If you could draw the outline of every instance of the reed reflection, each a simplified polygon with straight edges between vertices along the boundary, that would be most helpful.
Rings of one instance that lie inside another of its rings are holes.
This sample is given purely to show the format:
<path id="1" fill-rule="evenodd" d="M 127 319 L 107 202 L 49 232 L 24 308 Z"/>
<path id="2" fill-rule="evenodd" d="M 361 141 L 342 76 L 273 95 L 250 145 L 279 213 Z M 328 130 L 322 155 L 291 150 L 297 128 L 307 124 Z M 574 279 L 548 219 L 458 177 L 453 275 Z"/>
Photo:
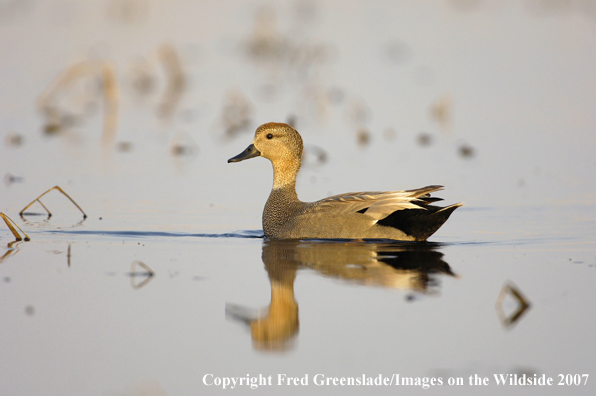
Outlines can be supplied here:
<path id="1" fill-rule="evenodd" d="M 263 243 L 262 257 L 271 285 L 271 303 L 264 313 L 254 314 L 250 308 L 231 304 L 226 305 L 226 314 L 233 319 L 244 323 L 250 327 L 254 349 L 269 351 L 283 351 L 291 348 L 299 330 L 299 307 L 294 295 L 294 284 L 297 270 L 307 268 L 317 271 L 322 275 L 368 286 L 392 288 L 426 294 L 435 294 L 439 288 L 438 276 L 443 275 L 455 276 L 450 267 L 443 259 L 443 254 L 436 250 L 439 245 L 424 243 L 385 243 L 321 241 L 275 240 L 268 240 Z"/>

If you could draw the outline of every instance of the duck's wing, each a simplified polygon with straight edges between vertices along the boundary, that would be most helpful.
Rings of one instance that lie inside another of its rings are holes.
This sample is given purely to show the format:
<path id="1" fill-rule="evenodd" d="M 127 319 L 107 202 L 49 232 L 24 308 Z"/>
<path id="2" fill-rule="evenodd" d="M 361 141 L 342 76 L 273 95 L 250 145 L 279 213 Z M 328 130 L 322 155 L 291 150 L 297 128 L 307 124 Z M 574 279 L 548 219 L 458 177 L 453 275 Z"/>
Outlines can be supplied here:
<path id="1" fill-rule="evenodd" d="M 425 205 L 442 199 L 430 197 L 431 192 L 442 190 L 443 186 L 433 185 L 418 189 L 402 191 L 374 192 L 359 192 L 342 194 L 329 197 L 313 203 L 311 207 L 311 211 L 321 211 L 337 213 L 358 212 L 370 217 L 376 221 L 381 220 L 393 213 L 399 210 L 406 209 L 425 209 Z"/>

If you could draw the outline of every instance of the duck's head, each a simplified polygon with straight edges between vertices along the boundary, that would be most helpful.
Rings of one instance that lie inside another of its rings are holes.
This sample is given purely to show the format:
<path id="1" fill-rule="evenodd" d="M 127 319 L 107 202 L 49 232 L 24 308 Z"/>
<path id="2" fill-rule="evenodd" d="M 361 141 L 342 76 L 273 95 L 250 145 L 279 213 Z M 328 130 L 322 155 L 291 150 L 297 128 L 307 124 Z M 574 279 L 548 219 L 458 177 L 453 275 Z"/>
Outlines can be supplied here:
<path id="1" fill-rule="evenodd" d="M 293 128 L 289 125 L 282 123 L 271 123 L 264 124 L 257 128 L 252 144 L 248 146 L 246 150 L 234 157 L 229 159 L 228 163 L 233 162 L 237 162 L 259 156 L 265 157 L 274 163 L 287 161 L 300 163 L 303 150 L 303 143 L 300 134 Z"/>

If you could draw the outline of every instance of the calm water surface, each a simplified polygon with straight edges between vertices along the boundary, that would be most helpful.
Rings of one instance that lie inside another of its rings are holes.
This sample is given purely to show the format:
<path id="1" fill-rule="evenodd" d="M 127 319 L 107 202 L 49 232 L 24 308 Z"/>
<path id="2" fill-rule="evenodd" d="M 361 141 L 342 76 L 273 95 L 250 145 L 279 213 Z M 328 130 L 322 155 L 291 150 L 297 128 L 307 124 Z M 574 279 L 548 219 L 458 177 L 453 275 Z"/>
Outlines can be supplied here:
<path id="1" fill-rule="evenodd" d="M 5 225 L 0 222 L 0 395 L 161 395 L 234 394 L 483 394 L 590 395 L 596 393 L 596 320 L 596 191 L 594 54 L 596 17 L 592 8 L 569 2 L 465 2 L 378 4 L 363 2 L 283 2 L 265 9 L 253 3 L 116 1 L 101 6 L 90 1 L 71 5 L 61 2 L 7 2 L 0 6 L 0 124 L 0 209 L 32 238 L 18 243 Z M 348 191 L 411 189 L 437 183 L 447 186 L 439 195 L 448 203 L 466 202 L 426 244 L 383 241 L 276 241 L 262 238 L 261 213 L 271 186 L 271 165 L 262 158 L 231 165 L 225 162 L 249 145 L 255 127 L 267 121 L 293 121 L 306 142 L 306 159 L 297 183 L 300 198 L 308 201 Z M 410 385 L 357 386 L 319 385 L 323 378 L 344 377 L 397 380 L 397 375 L 421 382 Z M 552 386 L 496 386 L 494 374 L 554 378 Z M 57 184 L 84 209 L 87 219 L 57 190 L 40 199 L 53 214 L 50 218 L 37 202 L 21 217 L 18 213 L 37 196 Z M 273 381 L 254 390 L 245 384 L 224 391 L 219 379 L 260 377 Z M 489 386 L 471 386 L 468 381 L 470 376 L 489 379 Z M 298 378 L 298 385 L 278 384 L 279 374 Z M 449 386 L 448 378 L 464 380 L 464 385 Z M 424 378 L 442 380 L 425 389 Z"/>

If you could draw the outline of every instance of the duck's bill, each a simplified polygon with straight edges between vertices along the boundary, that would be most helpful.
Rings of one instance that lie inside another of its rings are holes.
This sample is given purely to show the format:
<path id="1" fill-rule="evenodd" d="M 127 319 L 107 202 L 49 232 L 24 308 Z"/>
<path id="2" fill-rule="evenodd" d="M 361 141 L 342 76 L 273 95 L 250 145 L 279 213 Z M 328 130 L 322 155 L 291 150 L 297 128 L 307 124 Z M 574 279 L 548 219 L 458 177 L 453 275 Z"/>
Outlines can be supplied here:
<path id="1" fill-rule="evenodd" d="M 228 163 L 234 162 L 238 162 L 258 156 L 262 155 L 261 154 L 256 148 L 253 144 L 250 144 L 244 151 L 238 155 L 228 160 Z"/>

